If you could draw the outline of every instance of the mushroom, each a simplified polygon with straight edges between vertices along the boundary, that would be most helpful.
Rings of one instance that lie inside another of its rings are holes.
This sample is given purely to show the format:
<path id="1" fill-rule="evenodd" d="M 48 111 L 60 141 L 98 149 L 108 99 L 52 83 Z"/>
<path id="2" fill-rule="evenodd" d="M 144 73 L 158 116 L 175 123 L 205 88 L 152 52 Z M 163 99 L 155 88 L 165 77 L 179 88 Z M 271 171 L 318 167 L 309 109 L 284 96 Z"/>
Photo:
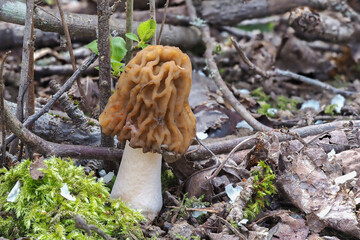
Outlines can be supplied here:
<path id="1" fill-rule="evenodd" d="M 196 133 L 196 119 L 190 108 L 188 101 L 191 85 L 192 67 L 188 56 L 176 47 L 155 45 L 147 47 L 141 51 L 128 63 L 117 84 L 116 89 L 99 118 L 100 124 L 104 133 L 111 136 L 117 135 L 118 140 L 126 142 L 120 166 L 110 197 L 115 198 L 120 198 L 129 204 L 133 208 L 141 210 L 148 219 L 153 220 L 158 214 L 162 206 L 161 179 L 161 154 L 165 151 L 177 154 L 183 154 L 189 147 Z"/>

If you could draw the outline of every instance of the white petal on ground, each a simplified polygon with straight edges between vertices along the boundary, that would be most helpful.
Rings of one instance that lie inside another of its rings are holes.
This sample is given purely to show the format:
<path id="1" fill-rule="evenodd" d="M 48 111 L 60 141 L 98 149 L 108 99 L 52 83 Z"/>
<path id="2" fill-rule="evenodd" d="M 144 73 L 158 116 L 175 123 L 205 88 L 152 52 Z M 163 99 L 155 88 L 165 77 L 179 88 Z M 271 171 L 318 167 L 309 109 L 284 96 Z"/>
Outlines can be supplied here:
<path id="1" fill-rule="evenodd" d="M 61 189 L 61 195 L 65 198 L 71 201 L 75 201 L 76 199 L 75 197 L 70 194 L 67 184 L 65 183 L 63 187 Z"/>
<path id="2" fill-rule="evenodd" d="M 7 198 L 7 201 L 10 202 L 15 202 L 20 193 L 20 181 L 18 180 L 13 188 L 10 192 Z"/>

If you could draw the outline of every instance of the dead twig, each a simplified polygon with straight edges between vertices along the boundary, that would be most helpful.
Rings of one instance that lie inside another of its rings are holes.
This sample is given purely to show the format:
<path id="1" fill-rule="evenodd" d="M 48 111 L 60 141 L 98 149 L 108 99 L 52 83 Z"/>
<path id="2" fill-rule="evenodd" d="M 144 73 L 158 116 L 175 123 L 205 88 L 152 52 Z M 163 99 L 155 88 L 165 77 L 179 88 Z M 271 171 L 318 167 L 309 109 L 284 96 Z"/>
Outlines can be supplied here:
<path id="1" fill-rule="evenodd" d="M 162 33 L 163 29 L 166 19 L 167 9 L 169 4 L 169 0 L 167 0 L 164 6 L 163 18 L 162 21 L 160 29 L 159 34 L 157 41 L 157 44 L 160 44 L 161 42 Z"/>
<path id="2" fill-rule="evenodd" d="M 320 88 L 331 92 L 337 94 L 342 94 L 348 96 L 352 96 L 358 93 L 350 91 L 338 89 L 328 84 L 322 82 L 316 79 L 312 79 L 308 77 L 303 76 L 289 71 L 279 70 L 281 69 L 275 69 L 273 74 L 271 75 L 283 76 L 303 82 Z"/>
<path id="3" fill-rule="evenodd" d="M 242 49 L 239 45 L 232 36 L 231 39 L 231 40 L 234 46 L 242 60 L 243 60 L 245 64 L 247 64 L 250 69 L 251 70 L 265 78 L 269 78 L 270 76 L 267 72 L 261 69 L 250 61 L 243 50 Z"/>
<path id="4" fill-rule="evenodd" d="M 185 196 L 184 196 L 180 204 L 180 205 L 177 210 L 173 216 L 171 220 L 171 221 L 172 226 L 175 222 L 178 215 L 183 207 L 184 202 L 185 200 Z"/>
<path id="5" fill-rule="evenodd" d="M 25 90 L 27 82 L 29 82 L 33 75 L 33 66 L 34 40 L 34 0 L 26 1 L 26 17 L 24 33 L 22 54 L 22 58 L 20 78 L 20 82 L 18 94 L 17 103 L 16 117 L 22 122 L 24 118 L 23 113 L 24 105 L 23 107 L 22 96 L 27 91 Z M 9 153 L 16 154 L 19 141 L 17 140 L 11 144 Z M 27 97 L 24 98 L 27 100 Z"/>
<path id="6" fill-rule="evenodd" d="M 257 138 L 258 136 L 258 134 L 256 134 L 252 137 L 248 138 L 244 140 L 234 147 L 231 151 L 216 169 L 208 179 L 210 180 L 216 177 L 222 169 L 228 160 L 241 146 L 250 141 Z"/>
<path id="7" fill-rule="evenodd" d="M 204 55 L 208 63 L 208 66 L 210 70 L 210 75 L 223 95 L 225 99 L 229 102 L 236 112 L 239 113 L 242 118 L 251 126 L 256 130 L 261 131 L 270 131 L 272 128 L 266 126 L 256 120 L 247 110 L 235 97 L 226 84 L 223 80 L 220 74 L 212 53 L 214 48 L 213 40 L 211 39 L 209 26 L 205 23 L 200 26 L 202 33 L 202 38 L 206 45 L 206 50 Z M 196 11 L 193 5 L 191 0 L 186 0 L 189 15 L 193 19 L 197 19 Z"/>
<path id="8" fill-rule="evenodd" d="M 127 0 L 126 3 L 126 33 L 132 33 L 133 17 L 133 0 Z M 131 39 L 126 37 L 126 46 L 127 52 L 125 58 L 125 65 L 130 61 L 132 53 L 133 44 L 133 40 Z"/>
<path id="9" fill-rule="evenodd" d="M 240 143 L 245 140 L 249 138 L 249 141 L 245 142 L 240 146 L 238 150 L 250 149 L 252 147 L 256 144 L 255 133 L 254 135 L 228 140 L 217 141 L 214 143 L 208 143 L 207 146 L 214 154 L 221 154 L 230 152 L 234 148 Z M 299 137 L 303 138 L 309 136 L 320 134 L 328 131 L 332 131 L 338 129 L 342 129 L 349 124 L 350 121 L 336 121 L 334 122 L 308 126 L 294 129 L 290 132 L 297 133 Z M 200 159 L 204 159 L 212 155 L 206 149 L 202 147 L 196 151 L 193 151 L 199 146 L 190 146 L 186 155 L 186 158 L 191 160 Z M 275 132 L 280 142 L 294 139 L 293 137 L 288 135 L 280 132 Z M 354 120 L 356 121 L 351 121 L 354 125 L 354 127 L 360 127 L 360 120 Z"/>
<path id="10" fill-rule="evenodd" d="M 154 0 L 149 0 L 149 4 L 150 18 L 154 20 L 155 22 L 156 20 L 156 1 Z M 153 45 L 156 45 L 156 31 L 151 41 L 152 46 Z"/>
<path id="11" fill-rule="evenodd" d="M 260 68 L 251 62 L 248 58 L 243 50 L 236 41 L 232 38 L 231 39 L 231 40 L 233 44 L 239 55 L 244 62 L 252 70 L 257 74 L 258 74 L 265 78 L 273 77 L 278 76 L 283 76 L 303 82 L 329 91 L 333 93 L 339 94 L 343 94 L 349 96 L 356 94 L 356 92 L 354 92 L 338 89 L 328 84 L 322 82 L 316 79 L 313 79 L 288 71 L 281 70 L 276 68 L 275 70 L 271 71 L 265 71 Z"/>
<path id="12" fill-rule="evenodd" d="M 105 239 L 108 240 L 116 240 L 116 239 L 111 237 L 104 232 L 100 229 L 94 225 L 91 225 L 87 224 L 86 220 L 81 217 L 82 216 L 76 215 L 74 216 L 75 226 L 75 227 L 81 229 L 85 230 L 88 236 L 91 236 L 91 230 L 95 232 Z"/>
<path id="13" fill-rule="evenodd" d="M 210 208 L 188 208 L 184 207 L 183 209 L 186 211 L 198 211 L 203 212 L 216 213 L 220 213 L 220 211 Z M 179 206 L 165 206 L 168 208 L 177 209 L 181 208 L 181 206 L 177 207 Z"/>
<path id="14" fill-rule="evenodd" d="M 4 96 L 5 86 L 3 80 L 3 73 L 5 62 L 8 56 L 10 55 L 11 51 L 7 51 L 9 52 L 6 52 L 3 58 L 3 60 L 0 67 L 0 109 L 1 113 L 2 129 L 2 146 L 5 146 L 6 130 L 5 118 L 4 107 Z M 1 152 L 1 166 L 3 167 L 5 166 L 6 156 L 6 147 L 2 147 Z"/>
<path id="15" fill-rule="evenodd" d="M 252 229 L 254 225 L 266 219 L 267 218 L 282 215 L 280 214 L 291 213 L 291 211 L 287 210 L 278 210 L 280 211 L 271 212 L 265 216 L 255 221 L 248 225 L 247 226 L 248 229 Z"/>
<path id="16" fill-rule="evenodd" d="M 234 234 L 240 238 L 241 240 L 245 240 L 247 239 L 243 234 L 242 235 L 238 229 L 237 229 L 230 223 L 226 220 L 219 216 L 216 216 L 219 220 L 225 224 L 230 230 L 234 232 Z"/>
<path id="17" fill-rule="evenodd" d="M 67 47 L 69 52 L 72 66 L 74 73 L 77 69 L 75 57 L 73 53 L 72 45 L 69 31 L 64 14 L 61 2 L 61 0 L 55 0 L 58 7 L 64 32 L 66 40 Z M 76 79 L 76 81 L 82 100 L 83 103 L 86 111 L 90 113 L 91 113 L 89 104 L 85 93 L 81 85 L 80 79 Z"/>

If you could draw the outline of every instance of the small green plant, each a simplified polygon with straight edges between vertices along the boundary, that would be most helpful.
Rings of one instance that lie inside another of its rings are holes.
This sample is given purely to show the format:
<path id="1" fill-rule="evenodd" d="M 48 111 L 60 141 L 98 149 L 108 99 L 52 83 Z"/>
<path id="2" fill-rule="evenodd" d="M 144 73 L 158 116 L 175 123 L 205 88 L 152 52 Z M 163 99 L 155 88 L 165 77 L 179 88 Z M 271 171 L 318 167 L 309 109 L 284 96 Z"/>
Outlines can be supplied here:
<path id="1" fill-rule="evenodd" d="M 170 188 L 177 185 L 178 183 L 178 181 L 174 174 L 170 169 L 166 169 L 166 170 L 162 172 L 161 179 L 162 188 L 162 192 L 164 192 L 168 190 Z"/>
<path id="2" fill-rule="evenodd" d="M 257 168 L 253 171 L 251 173 L 254 178 L 253 185 L 254 190 L 253 197 L 249 201 L 245 209 L 244 214 L 244 218 L 252 219 L 256 217 L 256 216 L 264 206 L 269 204 L 265 197 L 269 195 L 276 194 L 276 189 L 273 182 L 275 178 L 275 175 L 271 169 L 264 161 L 260 161 Z"/>
<path id="3" fill-rule="evenodd" d="M 276 117 L 277 113 L 275 111 L 271 111 L 268 109 L 274 108 L 274 110 L 279 110 L 277 109 L 285 110 L 296 111 L 298 102 L 296 99 L 290 99 L 282 95 L 276 98 L 275 100 L 270 103 L 270 96 L 269 96 L 264 92 L 262 87 L 260 87 L 252 91 L 252 96 L 257 98 L 257 101 L 260 106 L 257 110 L 258 113 L 270 117 Z"/>
<path id="4" fill-rule="evenodd" d="M 205 201 L 203 201 L 204 197 L 204 195 L 203 195 L 198 198 L 197 198 L 194 196 L 193 196 L 189 198 L 187 197 L 188 193 L 185 193 L 183 197 L 183 205 L 179 212 L 179 217 L 182 218 L 188 218 L 190 213 L 195 217 L 200 224 L 206 221 L 208 215 L 206 211 L 190 211 L 190 212 L 185 209 L 189 208 L 204 208 L 210 206 L 210 203 Z"/>
<path id="5" fill-rule="evenodd" d="M 260 87 L 256 88 L 256 89 L 252 91 L 251 95 L 254 97 L 257 97 L 258 99 L 258 101 L 265 101 L 265 102 L 269 101 L 270 97 L 271 96 L 269 96 L 264 92 L 262 87 Z"/>
<path id="6" fill-rule="evenodd" d="M 175 236 L 177 239 L 184 240 L 189 240 L 188 238 L 183 236 L 180 234 L 175 234 Z M 197 236 L 191 236 L 191 238 L 189 239 L 200 240 L 201 240 L 201 237 Z"/>
<path id="7" fill-rule="evenodd" d="M 274 30 L 275 24 L 272 22 L 268 22 L 270 23 L 259 24 L 255 24 L 241 25 L 236 27 L 240 29 L 242 30 L 247 31 L 259 30 L 266 33 L 271 32 Z"/>
<path id="8" fill-rule="evenodd" d="M 297 108 L 298 100 L 294 99 L 290 99 L 282 95 L 278 97 L 277 97 L 275 101 L 275 104 L 276 108 L 283 110 L 297 110 Z"/>
<path id="9" fill-rule="evenodd" d="M 331 104 L 327 105 L 324 111 L 325 114 L 333 116 L 335 115 L 335 110 L 337 107 L 337 105 L 335 104 Z"/>
<path id="10" fill-rule="evenodd" d="M 121 62 L 126 54 L 127 52 L 125 40 L 121 37 L 112 37 L 110 34 L 110 44 L 111 54 L 110 59 L 111 61 L 112 75 L 116 76 L 120 76 L 120 75 L 124 68 L 124 64 Z M 94 40 L 85 47 L 89 48 L 93 53 L 98 54 L 98 44 L 97 40 Z"/>
<path id="11" fill-rule="evenodd" d="M 38 180 L 34 180 L 30 173 L 30 161 L 26 160 L 9 170 L 4 168 L 0 169 L 0 211 L 4 213 L 0 218 L 0 235 L 8 238 L 29 237 L 39 239 L 47 239 L 51 240 L 64 239 L 91 240 L 103 238 L 93 232 L 91 236 L 87 236 L 83 230 L 75 228 L 75 224 L 73 218 L 75 214 L 79 215 L 86 220 L 88 224 L 94 225 L 109 235 L 116 238 L 131 238 L 131 234 L 138 237 L 140 239 L 144 239 L 138 223 L 146 219 L 138 212 L 131 209 L 123 202 L 118 199 L 114 200 L 109 198 L 109 193 L 103 182 L 85 174 L 82 167 L 76 167 L 71 160 L 64 160 L 53 157 L 44 161 L 46 168 L 40 169 L 45 175 Z M 7 200 L 9 193 L 19 180 L 20 186 L 19 194 L 13 202 Z M 64 197 L 61 190 L 66 184 L 68 187 L 68 193 L 72 196 L 72 200 Z"/>
<path id="12" fill-rule="evenodd" d="M 89 120 L 88 125 L 93 126 L 95 126 L 96 125 L 94 121 L 90 121 Z"/>
<path id="13" fill-rule="evenodd" d="M 150 41 L 156 32 L 156 24 L 155 20 L 151 19 L 141 23 L 137 29 L 138 37 L 136 34 L 132 33 L 126 33 L 126 37 L 135 41 L 139 43 L 138 44 L 137 47 L 143 49 L 148 46 L 147 42 Z"/>

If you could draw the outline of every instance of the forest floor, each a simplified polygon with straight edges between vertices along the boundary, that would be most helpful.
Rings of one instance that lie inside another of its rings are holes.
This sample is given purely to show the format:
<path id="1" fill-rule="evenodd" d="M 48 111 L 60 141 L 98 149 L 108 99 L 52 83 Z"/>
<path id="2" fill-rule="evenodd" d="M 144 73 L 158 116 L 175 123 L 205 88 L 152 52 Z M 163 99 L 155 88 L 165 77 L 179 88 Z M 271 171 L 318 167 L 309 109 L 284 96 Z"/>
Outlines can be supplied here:
<path id="1" fill-rule="evenodd" d="M 261 18 L 251 18 L 232 24 L 223 15 L 223 24 L 216 23 L 201 5 L 211 1 L 195 1 L 198 12 L 210 25 L 209 30 L 204 27 L 205 22 L 189 23 L 189 19 L 195 19 L 188 12 L 186 2 L 192 1 L 177 0 L 169 2 L 167 23 L 186 28 L 200 27 L 203 40 L 188 48 L 181 46 L 183 52 L 189 55 L 192 65 L 192 84 L 189 101 L 192 110 L 197 120 L 196 138 L 186 154 L 175 162 L 163 162 L 162 171 L 163 208 L 152 223 L 141 223 L 144 238 L 149 239 L 315 239 L 360 239 L 360 63 L 360 9 L 356 1 L 348 1 L 348 12 L 329 7 L 321 10 L 300 6 L 279 14 L 270 14 Z M 86 107 L 76 84 L 67 92 L 71 105 L 79 107 L 88 126 L 80 128 L 65 111 L 63 101 L 56 102 L 50 111 L 36 121 L 32 131 L 46 141 L 62 144 L 100 146 L 100 127 L 98 122 L 100 98 L 98 60 L 82 73 L 80 80 L 87 102 Z M 58 35 L 38 34 L 35 41 L 33 85 L 36 111 L 46 105 L 58 89 L 50 81 L 54 80 L 61 85 L 74 73 L 67 49 Z M 6 61 L 3 74 L 5 102 L 15 114 L 21 75 L 22 41 L 15 33 L 22 31 L 17 25 L 0 21 L 0 32 L 7 32 L 12 39 L 0 36 L 4 43 L 0 50 L 0 62 L 4 61 L 5 52 L 12 50 Z M 76 163 L 99 178 L 111 172 L 117 172 L 118 166 L 111 160 L 98 161 L 87 157 L 70 155 Z M 96 4 L 89 0 L 77 1 L 63 1 L 64 11 L 96 15 Z M 73 49 L 77 65 L 81 65 L 92 53 L 86 46 L 90 42 L 80 36 L 73 38 Z M 5 165 L 9 170 L 19 164 L 19 158 L 29 157 L 26 146 L 15 145 L 15 151 L 9 144 L 7 149 L 9 153 Z M 148 19 L 146 7 L 135 3 L 134 20 L 140 22 Z M 47 154 L 35 150 L 32 154 L 33 159 L 43 159 Z M 113 14 L 119 19 L 125 17 L 124 9 L 120 8 Z M 0 218 L 6 219 L 8 215 L 4 206 L 0 206 Z M 164 1 L 158 1 L 158 14 L 162 17 Z M 242 112 L 239 103 L 252 118 L 246 122 L 247 115 Z M 118 78 L 112 75 L 113 89 Z M 243 1 L 245 5 L 260 1 Z M 6 138 L 12 133 L 7 126 Z M 211 51 L 204 52 L 208 46 L 214 47 Z M 211 37 L 210 42 L 206 35 L 207 29 Z M 54 5 L 41 7 L 55 9 Z M 219 87 L 220 80 L 225 88 Z M 210 64 L 215 61 L 217 68 Z M 157 21 L 160 28 L 161 17 Z M 111 188 L 111 181 L 106 185 Z"/>

